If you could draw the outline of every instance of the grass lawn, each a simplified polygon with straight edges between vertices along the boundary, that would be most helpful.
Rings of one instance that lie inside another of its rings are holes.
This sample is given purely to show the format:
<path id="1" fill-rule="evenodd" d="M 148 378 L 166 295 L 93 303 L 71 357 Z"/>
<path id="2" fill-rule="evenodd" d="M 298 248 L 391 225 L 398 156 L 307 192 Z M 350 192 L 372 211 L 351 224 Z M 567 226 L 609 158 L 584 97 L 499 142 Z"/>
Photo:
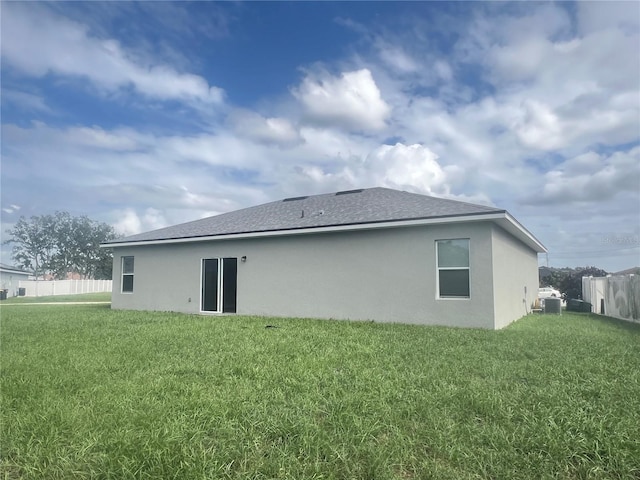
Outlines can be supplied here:
<path id="1" fill-rule="evenodd" d="M 57 303 L 62 302 L 111 302 L 111 292 L 103 292 L 101 293 L 95 293 L 49 296 L 27 297 L 10 297 L 0 302 L 0 306 L 7 304 L 40 303 L 48 303 L 53 302 Z"/>
<path id="2" fill-rule="evenodd" d="M 2 309 L 1 478 L 272 479 L 640 479 L 640 326 L 589 315 L 565 313 L 561 316 L 530 316 L 499 332 L 383 324 L 246 317 L 210 317 L 175 314 L 112 311 L 105 305 L 83 306 L 27 306 Z"/>

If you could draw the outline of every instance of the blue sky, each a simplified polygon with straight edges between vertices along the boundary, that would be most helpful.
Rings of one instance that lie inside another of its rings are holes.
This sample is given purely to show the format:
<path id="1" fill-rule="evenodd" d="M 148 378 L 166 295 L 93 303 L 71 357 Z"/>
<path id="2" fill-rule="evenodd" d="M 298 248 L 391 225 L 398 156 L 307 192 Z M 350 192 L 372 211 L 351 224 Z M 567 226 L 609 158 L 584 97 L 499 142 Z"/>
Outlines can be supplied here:
<path id="1" fill-rule="evenodd" d="M 67 2 L 61 3 L 5 2 L 1 3 L 2 102 L 2 231 L 12 226 L 18 218 L 63 210 L 113 224 L 120 233 L 131 234 L 282 198 L 354 188 L 382 186 L 506 208 L 548 247 L 550 266 L 594 265 L 612 271 L 640 265 L 640 4 L 636 2 L 525 3 L 437 2 L 193 2 Z M 11 263 L 9 247 L 2 246 L 2 263 Z"/>

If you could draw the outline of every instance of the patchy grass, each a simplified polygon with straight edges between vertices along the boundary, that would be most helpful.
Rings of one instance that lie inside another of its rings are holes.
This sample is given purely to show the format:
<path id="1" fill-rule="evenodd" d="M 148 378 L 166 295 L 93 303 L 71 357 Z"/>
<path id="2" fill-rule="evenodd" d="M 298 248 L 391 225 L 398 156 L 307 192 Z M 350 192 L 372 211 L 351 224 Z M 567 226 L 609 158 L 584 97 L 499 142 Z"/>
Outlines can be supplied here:
<path id="1" fill-rule="evenodd" d="M 99 306 L 29 306 L 2 309 L 1 467 L 4 478 L 281 479 L 640 479 L 640 326 L 588 315 L 530 316 L 499 332 L 399 325 L 229 316 L 223 317 L 117 311 Z"/>
<path id="2" fill-rule="evenodd" d="M 42 303 L 77 302 L 111 302 L 111 292 L 103 292 L 101 293 L 75 294 L 71 295 L 40 296 L 38 297 L 10 297 L 0 303 L 0 305 L 11 304 L 36 303 Z"/>

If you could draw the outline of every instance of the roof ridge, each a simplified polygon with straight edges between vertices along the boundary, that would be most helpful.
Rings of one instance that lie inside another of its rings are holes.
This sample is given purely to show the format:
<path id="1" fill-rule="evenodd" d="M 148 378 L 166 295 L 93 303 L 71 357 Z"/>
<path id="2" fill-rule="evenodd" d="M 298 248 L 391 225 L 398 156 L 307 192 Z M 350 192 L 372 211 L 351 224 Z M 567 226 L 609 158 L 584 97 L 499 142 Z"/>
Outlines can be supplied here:
<path id="1" fill-rule="evenodd" d="M 125 237 L 117 241 L 104 243 L 114 243 L 176 238 L 190 238 L 251 232 L 282 231 L 294 229 L 352 225 L 369 223 L 392 222 L 403 220 L 454 217 L 462 215 L 479 215 L 487 213 L 503 213 L 507 211 L 492 207 L 385 187 L 376 186 L 367 188 L 327 192 L 319 194 L 285 198 L 226 212 Z"/>
<path id="2" fill-rule="evenodd" d="M 405 190 L 397 190 L 385 187 L 373 187 L 386 190 L 413 195 L 420 197 L 426 197 L 436 199 L 441 201 L 467 205 L 470 206 L 484 208 L 488 210 L 494 211 L 506 211 L 497 207 L 493 207 L 481 204 L 460 200 L 448 198 L 443 197 L 431 194 L 425 194 L 407 191 Z"/>

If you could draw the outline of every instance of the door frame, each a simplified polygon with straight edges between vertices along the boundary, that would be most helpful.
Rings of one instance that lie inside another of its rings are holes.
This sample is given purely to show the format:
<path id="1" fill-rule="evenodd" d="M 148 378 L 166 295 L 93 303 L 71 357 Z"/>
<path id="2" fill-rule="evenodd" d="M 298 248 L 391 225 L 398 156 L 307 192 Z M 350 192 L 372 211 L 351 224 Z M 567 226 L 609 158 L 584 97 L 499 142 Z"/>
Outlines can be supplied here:
<path id="1" fill-rule="evenodd" d="M 199 309 L 200 313 L 209 314 L 220 314 L 237 313 L 237 271 L 238 257 L 204 257 L 200 259 L 200 288 Z M 216 300 L 217 310 L 204 310 L 205 289 L 204 266 L 206 260 L 217 260 L 218 264 L 217 280 L 217 296 Z M 236 265 L 235 284 L 236 296 L 234 304 L 235 308 L 233 312 L 225 312 L 224 309 L 224 269 L 225 260 L 235 260 Z"/>

